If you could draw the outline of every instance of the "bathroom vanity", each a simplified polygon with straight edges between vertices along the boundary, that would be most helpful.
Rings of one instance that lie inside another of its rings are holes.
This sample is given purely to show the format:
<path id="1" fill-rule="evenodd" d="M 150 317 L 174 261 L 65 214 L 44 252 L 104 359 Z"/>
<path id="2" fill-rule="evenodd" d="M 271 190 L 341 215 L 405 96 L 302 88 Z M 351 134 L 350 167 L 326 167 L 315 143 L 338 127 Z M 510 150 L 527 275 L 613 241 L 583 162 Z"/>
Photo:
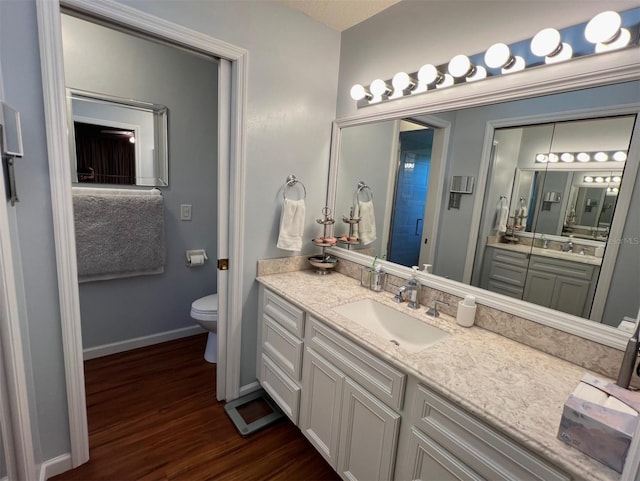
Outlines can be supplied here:
<path id="1" fill-rule="evenodd" d="M 449 317 L 432 318 L 425 315 L 426 306 L 416 310 L 392 302 L 392 293 L 364 290 L 357 280 L 334 272 L 330 277 L 318 276 L 307 270 L 259 277 L 260 287 L 257 370 L 261 385 L 343 479 L 358 480 L 469 480 L 618 480 L 620 475 L 556 439 L 564 402 L 585 373 L 584 369 L 480 328 L 461 328 Z M 404 349 L 401 343 L 364 327 L 335 309 L 367 298 L 442 330 L 446 334 L 420 350 Z"/>
<path id="2" fill-rule="evenodd" d="M 601 259 L 595 256 L 564 252 L 525 245 L 500 243 L 486 245 L 480 283 L 482 288 L 588 319 L 600 269 Z"/>

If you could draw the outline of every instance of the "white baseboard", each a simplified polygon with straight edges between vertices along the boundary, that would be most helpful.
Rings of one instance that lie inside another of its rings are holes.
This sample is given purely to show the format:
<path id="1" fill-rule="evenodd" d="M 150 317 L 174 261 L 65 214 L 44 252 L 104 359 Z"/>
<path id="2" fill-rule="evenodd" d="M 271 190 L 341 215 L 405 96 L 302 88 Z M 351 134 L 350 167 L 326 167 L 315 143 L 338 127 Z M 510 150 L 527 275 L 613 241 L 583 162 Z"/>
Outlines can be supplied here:
<path id="1" fill-rule="evenodd" d="M 239 390 L 239 396 L 241 397 L 250 393 L 258 390 L 261 388 L 260 384 L 256 381 L 253 382 L 242 386 L 241 386 Z"/>
<path id="2" fill-rule="evenodd" d="M 208 332 L 199 325 L 173 330 L 142 337 L 117 342 L 89 348 L 83 349 L 83 359 L 87 360 L 127 351 L 160 343 L 181 338 Z"/>
<path id="3" fill-rule="evenodd" d="M 72 462 L 70 454 L 64 454 L 45 461 L 40 466 L 38 481 L 46 481 L 50 478 L 70 470 L 73 469 Z"/>

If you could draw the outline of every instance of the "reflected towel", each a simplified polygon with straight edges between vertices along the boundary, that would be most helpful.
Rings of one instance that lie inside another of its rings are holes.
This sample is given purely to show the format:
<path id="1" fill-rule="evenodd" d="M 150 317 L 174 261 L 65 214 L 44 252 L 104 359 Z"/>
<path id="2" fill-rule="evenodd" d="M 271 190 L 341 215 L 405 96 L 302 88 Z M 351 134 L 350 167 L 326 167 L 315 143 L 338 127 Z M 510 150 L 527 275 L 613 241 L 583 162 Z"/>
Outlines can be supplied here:
<path id="1" fill-rule="evenodd" d="M 280 249 L 292 251 L 300 251 L 302 248 L 302 239 L 305 221 L 305 200 L 292 200 L 284 198 L 279 235 L 276 246 Z"/>
<path id="2" fill-rule="evenodd" d="M 376 240 L 376 228 L 374 208 L 372 201 L 358 201 L 358 212 L 357 216 L 361 218 L 358 224 L 358 234 L 360 242 L 364 245 L 370 244 Z"/>
<path id="3" fill-rule="evenodd" d="M 508 219 L 508 207 L 500 203 L 497 208 L 496 215 L 496 219 L 494 227 L 498 232 L 506 232 Z"/>

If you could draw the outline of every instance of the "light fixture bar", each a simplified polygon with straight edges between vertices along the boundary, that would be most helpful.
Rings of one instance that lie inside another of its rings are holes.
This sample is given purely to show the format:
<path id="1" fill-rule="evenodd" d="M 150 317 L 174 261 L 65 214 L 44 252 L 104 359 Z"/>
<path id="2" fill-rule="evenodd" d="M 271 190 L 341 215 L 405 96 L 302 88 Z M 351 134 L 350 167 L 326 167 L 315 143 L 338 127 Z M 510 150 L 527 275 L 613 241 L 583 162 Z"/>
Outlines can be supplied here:
<path id="1" fill-rule="evenodd" d="M 627 158 L 627 151 L 615 150 L 608 151 L 602 150 L 600 151 L 588 151 L 570 152 L 566 151 L 558 152 L 548 152 L 535 154 L 535 163 L 588 163 L 586 162 L 599 163 L 611 162 L 620 163 L 625 162 Z"/>

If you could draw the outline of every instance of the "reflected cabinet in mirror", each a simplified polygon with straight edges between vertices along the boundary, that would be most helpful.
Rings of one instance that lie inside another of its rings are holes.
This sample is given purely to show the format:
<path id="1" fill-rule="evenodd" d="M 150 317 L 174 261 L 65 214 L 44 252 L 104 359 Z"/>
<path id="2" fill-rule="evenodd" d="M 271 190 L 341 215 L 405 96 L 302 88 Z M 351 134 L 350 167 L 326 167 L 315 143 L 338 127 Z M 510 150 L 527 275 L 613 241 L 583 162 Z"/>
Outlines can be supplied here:
<path id="1" fill-rule="evenodd" d="M 166 106 L 69 89 L 67 89 L 67 98 L 69 125 L 70 148 L 72 167 L 72 182 L 83 184 L 108 184 L 150 186 L 168 186 L 167 111 Z"/>
<path id="2" fill-rule="evenodd" d="M 637 140 L 638 105 L 629 101 L 637 98 L 640 82 L 635 81 L 440 113 L 377 116 L 374 121 L 337 121 L 337 154 L 333 159 L 335 212 L 347 216 L 359 206 L 353 195 L 360 181 L 372 189 L 371 219 L 376 227 L 376 236 L 366 242 L 349 243 L 341 247 L 407 266 L 418 265 L 427 272 L 561 312 L 617 327 L 626 316 L 635 319 L 639 305 L 637 296 L 628 296 L 628 286 L 637 286 L 640 275 L 640 248 L 635 218 L 640 217 L 640 206 L 630 201 L 639 197 L 638 158 L 630 155 Z"/>

